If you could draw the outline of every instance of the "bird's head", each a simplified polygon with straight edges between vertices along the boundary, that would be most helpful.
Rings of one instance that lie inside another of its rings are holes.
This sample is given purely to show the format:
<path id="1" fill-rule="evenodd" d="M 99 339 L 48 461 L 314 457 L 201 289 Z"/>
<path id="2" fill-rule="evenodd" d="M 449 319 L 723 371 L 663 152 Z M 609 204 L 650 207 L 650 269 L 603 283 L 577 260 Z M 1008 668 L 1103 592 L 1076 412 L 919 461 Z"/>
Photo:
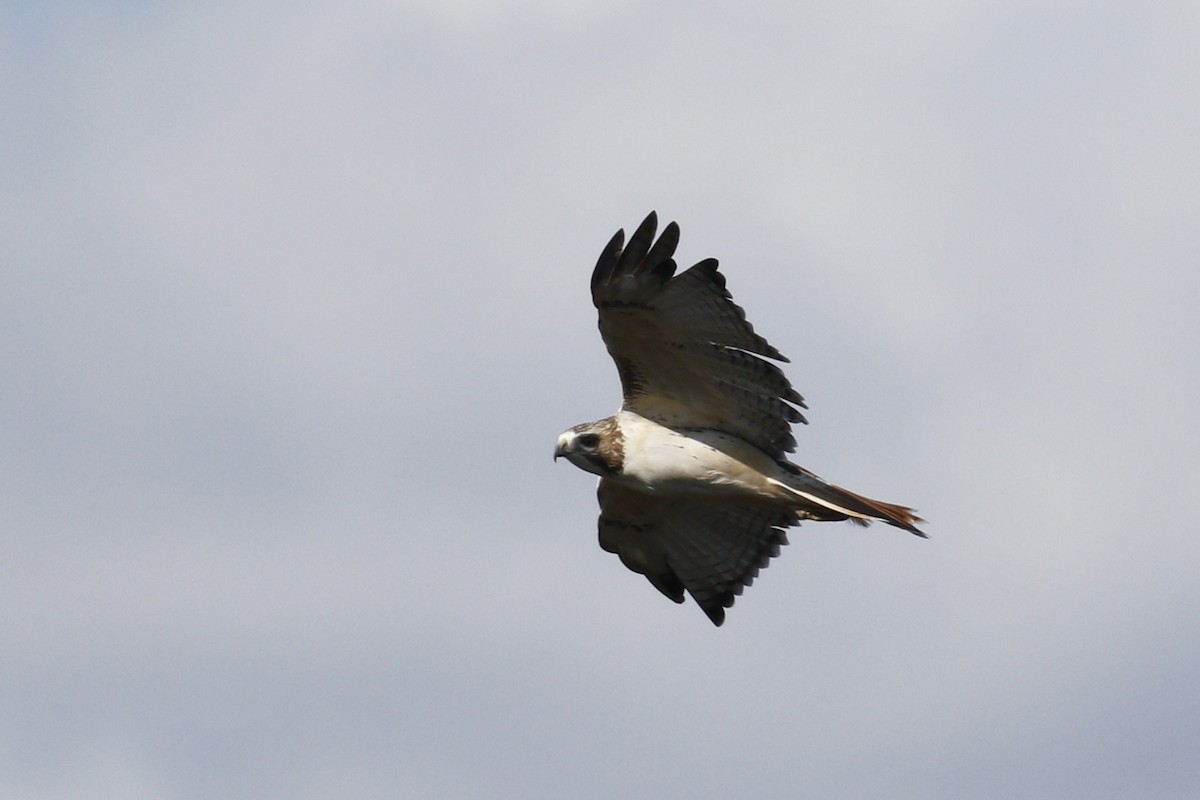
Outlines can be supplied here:
<path id="1" fill-rule="evenodd" d="M 616 475 L 621 471 L 623 463 L 622 437 L 619 426 L 614 418 L 610 418 L 578 425 L 562 433 L 558 438 L 553 458 L 564 457 L 581 469 L 603 477 Z"/>

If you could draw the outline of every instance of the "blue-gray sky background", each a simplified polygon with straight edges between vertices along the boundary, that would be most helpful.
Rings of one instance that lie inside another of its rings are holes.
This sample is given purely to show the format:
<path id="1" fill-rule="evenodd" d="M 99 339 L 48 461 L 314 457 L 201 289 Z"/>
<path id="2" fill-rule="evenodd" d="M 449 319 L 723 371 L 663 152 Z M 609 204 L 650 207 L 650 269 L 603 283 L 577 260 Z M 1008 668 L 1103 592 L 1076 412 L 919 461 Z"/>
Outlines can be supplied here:
<path id="1" fill-rule="evenodd" d="M 696 798 L 1180 798 L 1200 792 L 1200 492 L 1200 353 L 1200 12 L 1193 3 L 765 3 L 736 9 L 626 2 L 0 3 L 0 798 Z M 755 327 L 793 360 L 787 372 L 812 407 L 795 460 L 850 489 L 915 506 L 929 519 L 930 542 L 881 526 L 805 525 L 716 630 L 691 602 L 677 608 L 596 546 L 593 479 L 549 456 L 561 429 L 615 410 L 619 385 L 595 329 L 586 280 L 604 242 L 652 209 L 682 225 L 681 263 L 716 256 Z"/>

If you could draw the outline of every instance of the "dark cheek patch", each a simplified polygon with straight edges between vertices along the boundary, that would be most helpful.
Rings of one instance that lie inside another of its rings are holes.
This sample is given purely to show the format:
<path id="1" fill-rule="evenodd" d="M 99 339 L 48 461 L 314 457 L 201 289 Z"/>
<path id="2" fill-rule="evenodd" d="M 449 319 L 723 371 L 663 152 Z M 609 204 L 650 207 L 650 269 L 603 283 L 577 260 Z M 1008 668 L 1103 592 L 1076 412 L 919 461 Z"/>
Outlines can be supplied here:
<path id="1" fill-rule="evenodd" d="M 586 460 L 595 466 L 600 474 L 607 476 L 613 475 L 614 471 L 611 466 L 601 456 L 594 454 L 585 455 Z"/>

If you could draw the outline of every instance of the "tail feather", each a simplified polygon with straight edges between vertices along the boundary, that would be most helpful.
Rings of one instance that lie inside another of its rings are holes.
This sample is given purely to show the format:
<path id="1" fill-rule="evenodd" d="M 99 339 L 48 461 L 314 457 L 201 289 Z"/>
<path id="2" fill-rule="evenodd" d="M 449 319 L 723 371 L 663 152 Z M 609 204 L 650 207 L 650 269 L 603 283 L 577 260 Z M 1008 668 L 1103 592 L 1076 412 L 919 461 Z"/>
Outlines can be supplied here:
<path id="1" fill-rule="evenodd" d="M 795 465 L 784 462 L 793 480 L 789 481 L 788 488 L 811 503 L 861 524 L 868 524 L 873 520 L 878 520 L 910 532 L 923 538 L 929 537 L 915 525 L 924 522 L 912 508 L 868 498 L 829 483 Z M 809 509 L 800 509 L 801 514 Z"/>

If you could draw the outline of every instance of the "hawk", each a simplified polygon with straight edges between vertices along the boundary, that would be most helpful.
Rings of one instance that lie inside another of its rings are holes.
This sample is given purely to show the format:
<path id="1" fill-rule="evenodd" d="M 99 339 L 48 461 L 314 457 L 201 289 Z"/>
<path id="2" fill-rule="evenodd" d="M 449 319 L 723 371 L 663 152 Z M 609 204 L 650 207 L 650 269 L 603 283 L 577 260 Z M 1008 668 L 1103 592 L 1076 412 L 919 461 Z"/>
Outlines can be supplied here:
<path id="1" fill-rule="evenodd" d="M 799 409 L 808 408 L 775 362 L 789 361 L 755 331 L 729 293 L 716 259 L 706 259 L 677 275 L 673 257 L 681 232 L 672 221 L 655 241 L 657 218 L 652 210 L 625 246 L 622 229 L 606 245 L 591 276 L 591 291 L 603 339 L 619 373 L 624 400 L 617 415 L 573 427 L 559 436 L 554 454 L 599 477 L 599 544 L 673 601 L 682 604 L 686 590 L 715 625 L 723 624 L 725 611 L 787 542 L 785 529 L 804 520 L 851 521 L 865 526 L 876 519 L 925 538 L 913 509 L 864 497 L 829 483 L 786 458 L 796 445 L 790 425 L 807 422 Z"/>

